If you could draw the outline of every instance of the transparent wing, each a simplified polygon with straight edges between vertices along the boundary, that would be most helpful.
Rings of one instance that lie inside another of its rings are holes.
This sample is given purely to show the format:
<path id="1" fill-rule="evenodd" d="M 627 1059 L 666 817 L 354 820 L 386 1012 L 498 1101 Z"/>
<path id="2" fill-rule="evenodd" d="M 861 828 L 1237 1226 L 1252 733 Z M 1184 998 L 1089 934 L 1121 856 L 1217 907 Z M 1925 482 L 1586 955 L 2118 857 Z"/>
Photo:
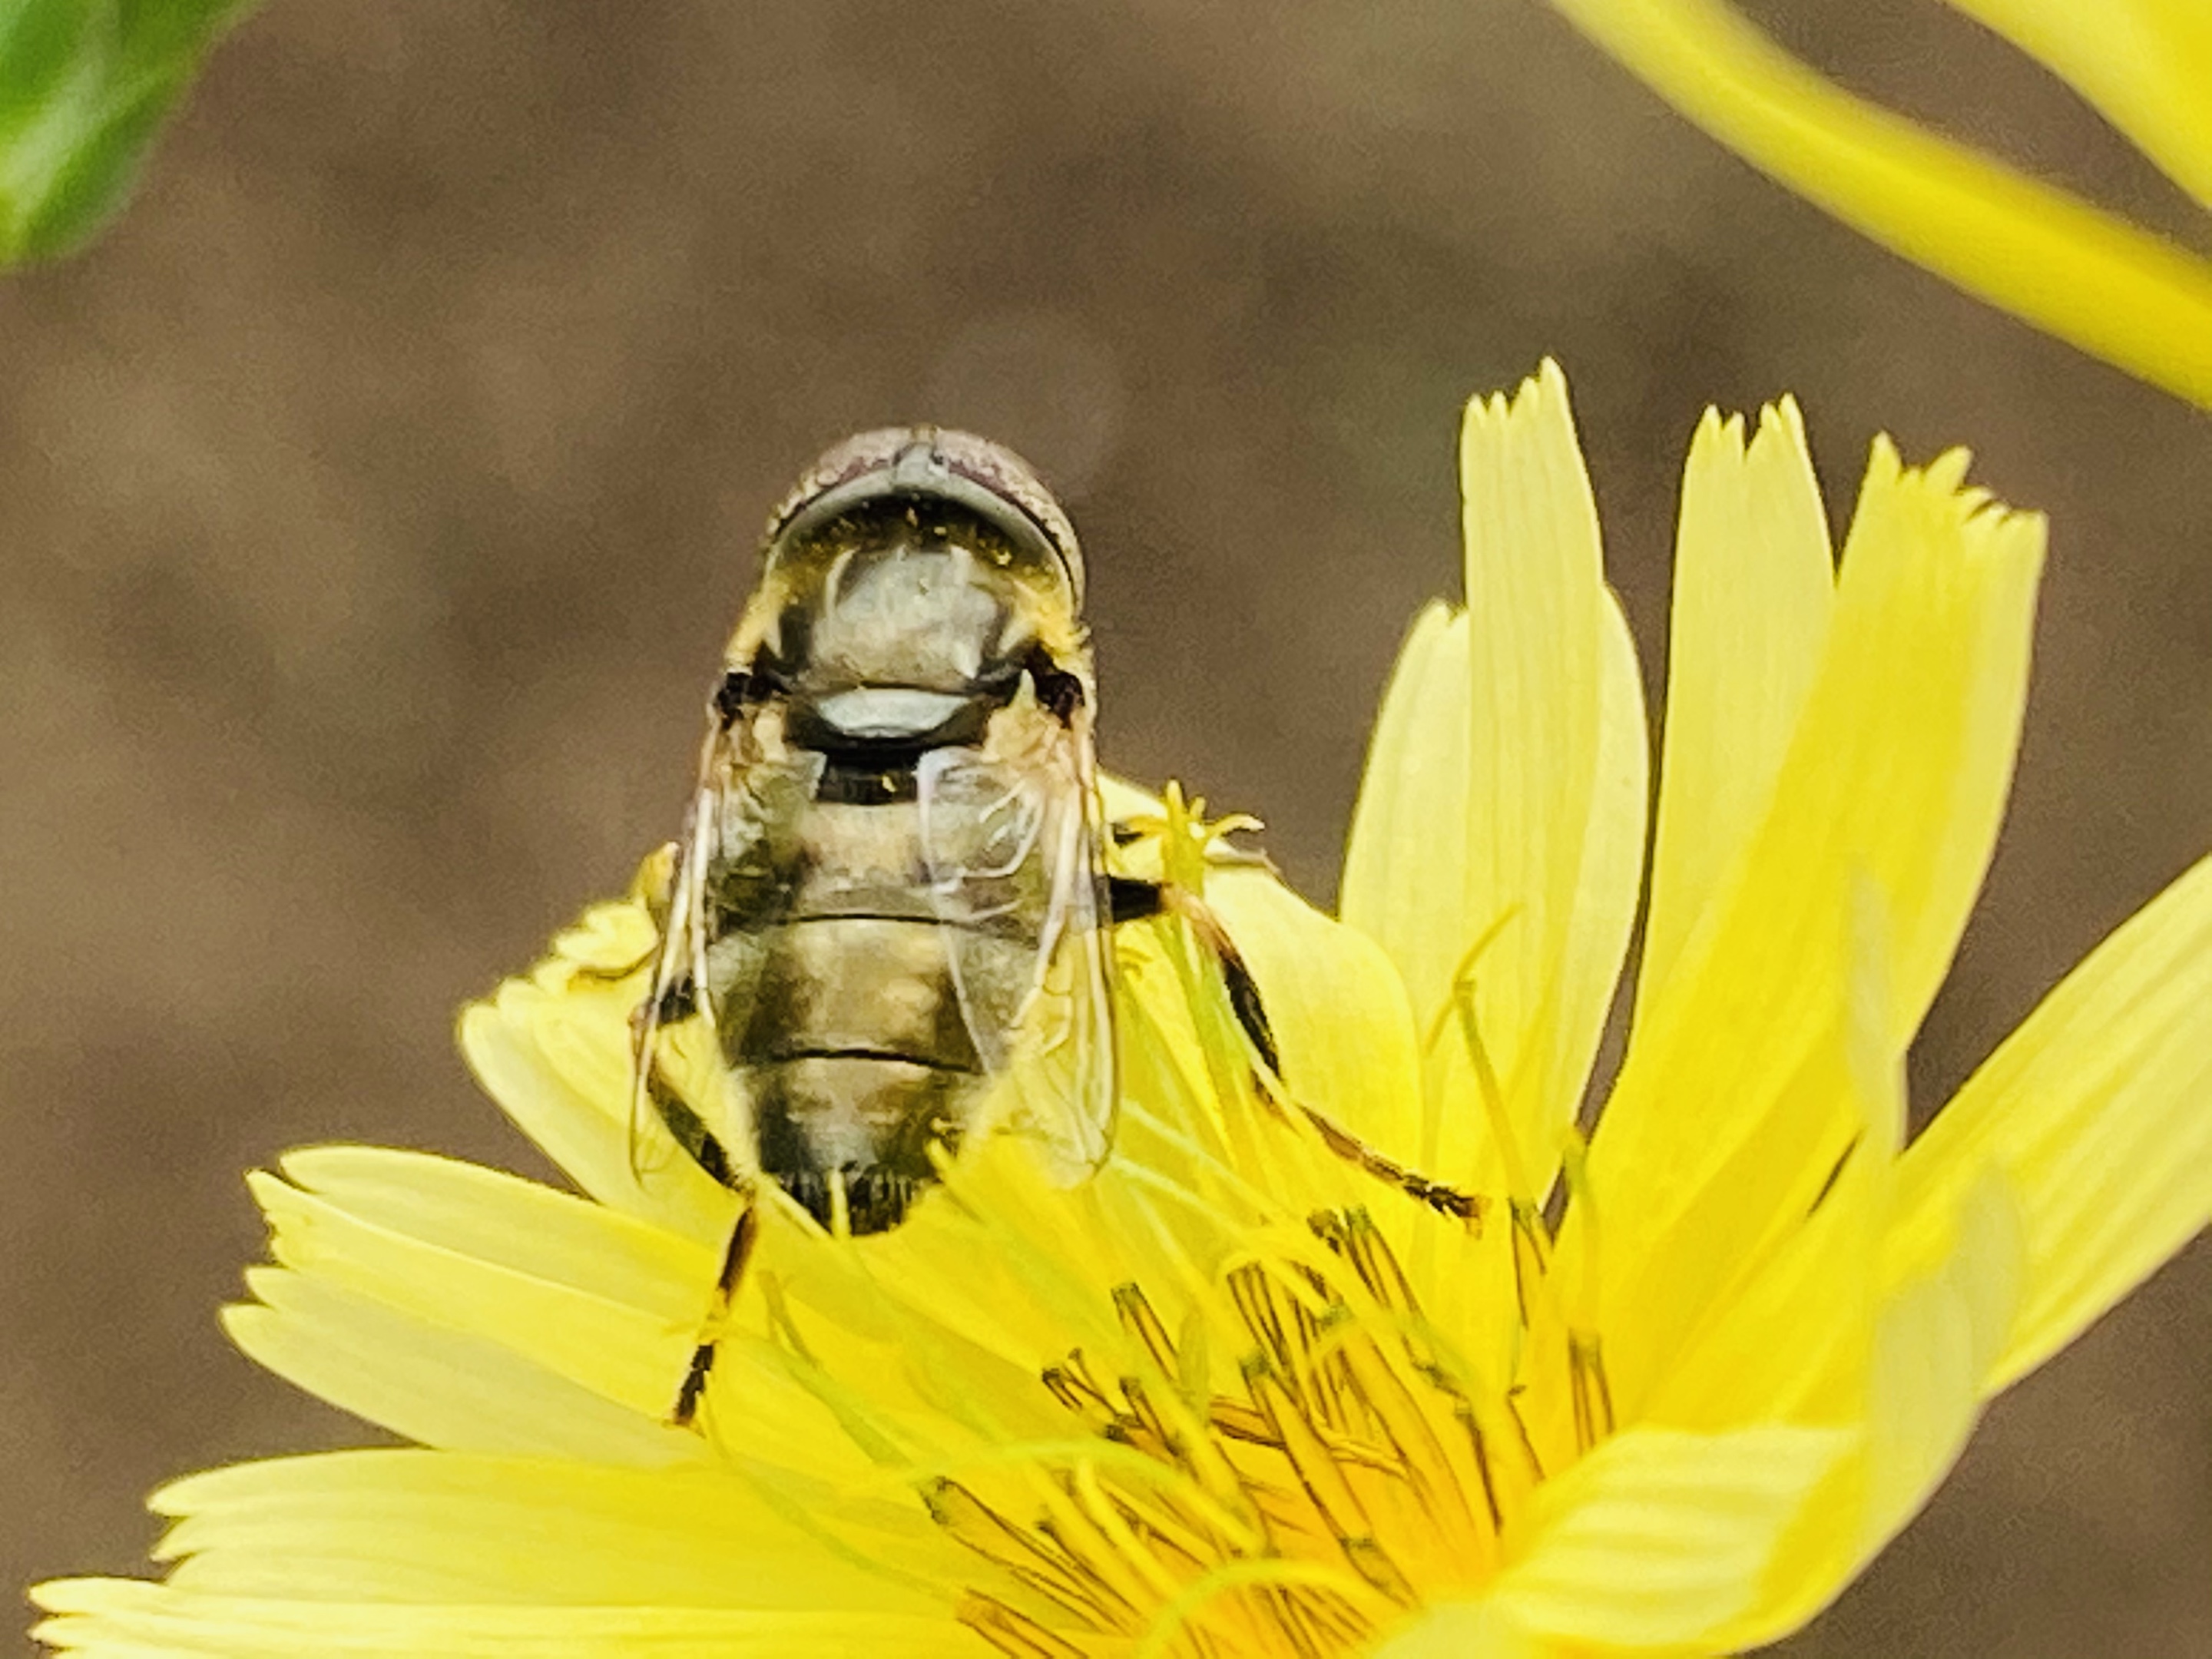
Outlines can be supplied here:
<path id="1" fill-rule="evenodd" d="M 924 757 L 916 777 L 923 855 L 964 1022 L 985 1069 L 999 1079 L 988 1127 L 1031 1137 L 1055 1176 L 1072 1185 L 1095 1171 L 1110 1148 L 1117 1104 L 1110 934 L 1104 924 L 1103 842 L 1086 731 L 1060 727 L 1014 757 L 978 750 L 938 750 Z"/>
<path id="2" fill-rule="evenodd" d="M 720 1033 L 749 1018 L 763 953 L 761 941 L 741 923 L 770 902 L 781 878 L 775 828 L 815 791 L 821 770 L 818 756 L 780 763 L 758 761 L 740 732 L 711 735 L 682 837 L 673 848 L 664 900 L 651 906 L 660 932 L 647 996 L 634 1012 L 629 1141 L 632 1171 L 642 1182 L 680 1149 L 726 1183 L 749 1169 L 753 1157 L 749 1101 L 726 1060 Z"/>
<path id="3" fill-rule="evenodd" d="M 642 1187 L 662 1170 L 684 1144 L 684 1118 L 666 1109 L 675 1088 L 671 1076 L 677 1031 L 705 1017 L 705 871 L 720 817 L 720 784 L 707 775 L 692 798 L 680 838 L 673 844 L 665 886 L 647 901 L 659 934 L 644 1000 L 633 1011 L 628 1146 L 630 1175 Z M 692 1103 L 681 1102 L 683 1112 L 698 1117 Z"/>

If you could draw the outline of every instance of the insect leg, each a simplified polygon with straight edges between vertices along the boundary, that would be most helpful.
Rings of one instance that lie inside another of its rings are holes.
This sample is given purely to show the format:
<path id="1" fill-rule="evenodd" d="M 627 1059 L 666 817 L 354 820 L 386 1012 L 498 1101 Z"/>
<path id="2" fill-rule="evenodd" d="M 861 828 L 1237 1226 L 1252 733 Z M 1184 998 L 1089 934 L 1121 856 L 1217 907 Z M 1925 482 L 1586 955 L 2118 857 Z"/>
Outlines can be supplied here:
<path id="1" fill-rule="evenodd" d="M 718 1183 L 734 1191 L 745 1191 L 745 1176 L 736 1171 L 720 1139 L 709 1129 L 704 1119 L 683 1098 L 667 1078 L 656 1059 L 647 1064 L 644 1085 L 650 1103 L 680 1148 Z"/>
<path id="2" fill-rule="evenodd" d="M 708 1317 L 692 1354 L 671 1413 L 671 1422 L 679 1428 L 693 1424 L 714 1362 L 720 1333 L 756 1246 L 759 1231 L 758 1212 L 749 1178 L 729 1183 L 739 1194 L 742 1206 L 726 1247 Z M 721 1149 L 708 1138 L 719 1158 Z"/>
<path id="3" fill-rule="evenodd" d="M 1221 969 L 1232 1010 L 1244 1034 L 1262 1062 L 1267 1078 L 1280 1080 L 1279 1054 L 1256 982 L 1218 916 L 1199 896 L 1176 884 L 1109 875 L 1108 884 L 1111 918 L 1115 926 L 1170 914 L 1184 921 Z"/>
<path id="4" fill-rule="evenodd" d="M 1330 1152 L 1439 1213 L 1469 1223 L 1479 1224 L 1486 1205 L 1483 1197 L 1437 1182 L 1385 1156 L 1319 1109 L 1291 1097 L 1283 1081 L 1279 1054 L 1257 982 L 1219 917 L 1200 897 L 1177 885 L 1113 876 L 1108 883 L 1111 917 L 1115 925 L 1170 914 L 1182 920 L 1219 967 L 1232 1013 L 1259 1061 L 1254 1075 L 1261 1099 L 1279 1114 L 1292 1109 L 1310 1126 Z"/>
<path id="5" fill-rule="evenodd" d="M 742 1207 L 733 1225 L 708 1311 L 670 1414 L 671 1422 L 680 1428 L 692 1425 L 714 1364 L 720 1336 L 756 1245 L 759 1224 L 751 1176 L 733 1167 L 726 1149 L 695 1109 L 680 1096 L 655 1059 L 645 1064 L 643 1085 L 653 1107 L 680 1147 L 712 1178 L 739 1196 Z M 672 991 L 687 991 L 689 984 L 681 981 Z"/>

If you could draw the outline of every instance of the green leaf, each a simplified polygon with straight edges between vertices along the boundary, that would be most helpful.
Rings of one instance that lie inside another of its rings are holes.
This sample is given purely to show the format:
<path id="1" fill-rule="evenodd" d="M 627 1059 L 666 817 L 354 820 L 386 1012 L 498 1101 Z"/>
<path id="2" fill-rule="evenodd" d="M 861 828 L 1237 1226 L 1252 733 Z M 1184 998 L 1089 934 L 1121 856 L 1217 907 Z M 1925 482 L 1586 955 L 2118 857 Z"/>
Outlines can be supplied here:
<path id="1" fill-rule="evenodd" d="M 86 242 L 123 204 L 147 145 L 221 33 L 252 5 L 252 0 L 0 0 L 0 268 L 63 254 Z"/>

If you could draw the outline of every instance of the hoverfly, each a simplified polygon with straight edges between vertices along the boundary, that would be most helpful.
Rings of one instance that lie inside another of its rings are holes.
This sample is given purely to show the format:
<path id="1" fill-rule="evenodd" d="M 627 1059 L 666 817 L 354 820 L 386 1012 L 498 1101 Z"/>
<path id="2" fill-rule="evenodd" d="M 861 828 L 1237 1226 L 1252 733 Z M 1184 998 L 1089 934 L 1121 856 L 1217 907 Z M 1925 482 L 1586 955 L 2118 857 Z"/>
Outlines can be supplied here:
<path id="1" fill-rule="evenodd" d="M 1070 521 L 1029 466 L 1006 449 L 963 433 L 915 426 L 866 432 L 831 448 L 808 470 L 769 521 L 758 582 L 726 649 L 683 836 L 669 854 L 649 994 L 634 1016 L 633 1156 L 650 1141 L 653 1115 L 709 1175 L 746 1196 L 718 1282 L 718 1309 L 735 1292 L 757 1231 L 754 1174 L 771 1179 L 833 1233 L 888 1231 L 936 1175 L 933 1154 L 986 1131 L 1021 1133 L 1070 1185 L 1095 1170 L 1110 1149 L 1116 1105 L 1111 926 L 1174 909 L 1191 921 L 1217 959 L 1261 1077 L 1280 1073 L 1256 987 L 1221 927 L 1194 897 L 1109 872 L 1092 736 L 1096 682 L 1081 618 L 1085 566 Z M 749 1110 L 751 1143 L 738 1159 L 661 1075 L 657 1045 L 664 1031 L 702 1016 Z M 1477 1202 L 1393 1164 L 1311 1108 L 1296 1105 L 1333 1151 L 1438 1208 L 1472 1218 Z M 714 1358 L 710 1339 L 697 1346 L 672 1413 L 681 1424 L 694 1416 Z"/>
<path id="2" fill-rule="evenodd" d="M 1085 570 L 1072 526 L 1033 471 L 1008 451 L 969 434 L 921 426 L 865 433 L 832 448 L 808 470 L 769 522 L 759 581 L 726 650 L 685 829 L 674 853 L 649 997 L 637 1014 L 634 1116 L 658 1110 L 679 1145 L 726 1185 L 747 1179 L 696 1115 L 655 1082 L 654 1044 L 662 1028 L 703 1012 L 751 1114 L 752 1164 L 831 1231 L 874 1233 L 895 1226 L 933 1174 L 932 1147 L 956 1148 L 1014 1068 L 1036 1068 L 1049 1086 L 1020 1090 L 1025 1131 L 1070 1181 L 1096 1167 L 1109 1146 L 1115 1106 L 1109 896 L 1092 738 L 1093 668 L 1080 621 Z M 725 1267 L 726 1295 L 741 1274 L 754 1224 L 749 1205 Z M 693 1411 L 711 1352 L 702 1346 L 677 1407 L 679 1421 Z"/>

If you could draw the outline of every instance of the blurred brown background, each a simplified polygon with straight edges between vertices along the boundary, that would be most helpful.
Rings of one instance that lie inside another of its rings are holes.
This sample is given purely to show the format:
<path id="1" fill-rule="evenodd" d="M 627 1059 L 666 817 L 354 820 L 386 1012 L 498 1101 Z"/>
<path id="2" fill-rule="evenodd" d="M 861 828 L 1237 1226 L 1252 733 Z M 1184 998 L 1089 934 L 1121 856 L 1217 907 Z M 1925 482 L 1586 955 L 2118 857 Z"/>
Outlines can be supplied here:
<path id="1" fill-rule="evenodd" d="M 1091 553 L 1109 763 L 1265 815 L 1280 861 L 1326 899 L 1377 690 L 1410 612 L 1456 580 L 1451 442 L 1457 403 L 1558 354 L 1571 374 L 1609 544 L 1658 690 L 1676 472 L 1698 410 L 1798 392 L 1839 515 L 1876 428 L 1917 458 L 1969 441 L 1981 481 L 2054 520 L 2036 685 L 2016 799 L 1984 906 L 1915 1060 L 1918 1103 L 1936 1101 L 2099 937 L 2212 842 L 2212 422 L 1964 300 L 1786 198 L 1683 126 L 1530 0 L 907 6 L 872 0 L 625 5 L 413 0 L 350 9 L 277 0 L 220 52 L 119 228 L 86 258 L 0 286 L 0 1582 L 141 1565 L 150 1485 L 226 1458 L 357 1439 L 359 1427 L 263 1376 L 225 1346 L 212 1317 L 260 1246 L 240 1172 L 299 1142 L 365 1138 L 540 1169 L 467 1082 L 448 1042 L 452 1016 L 673 828 L 706 686 L 767 506 L 816 447 L 859 425 L 928 416 L 1001 436 L 1065 484 Z M 1932 1513 L 1791 1653 L 1862 1658 L 2212 1656 L 2212 1256 L 2201 1247 L 2000 1407 Z M 2172 193 L 2054 84 L 1932 5 L 1859 3 L 1765 8 L 1762 15 L 1847 76 L 2167 224 L 2187 226 Z"/>

